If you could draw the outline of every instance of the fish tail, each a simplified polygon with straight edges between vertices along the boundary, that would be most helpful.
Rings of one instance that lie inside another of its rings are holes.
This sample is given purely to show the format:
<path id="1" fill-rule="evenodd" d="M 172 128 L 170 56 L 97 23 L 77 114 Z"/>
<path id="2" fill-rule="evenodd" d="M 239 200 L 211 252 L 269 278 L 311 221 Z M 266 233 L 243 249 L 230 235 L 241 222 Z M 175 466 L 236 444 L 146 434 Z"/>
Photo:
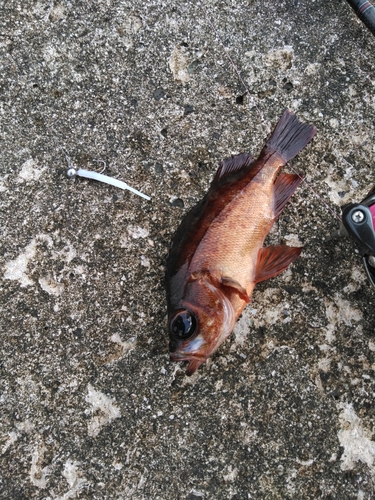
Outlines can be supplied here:
<path id="1" fill-rule="evenodd" d="M 268 140 L 264 149 L 268 153 L 278 152 L 282 157 L 286 163 L 295 157 L 310 141 L 314 136 L 316 132 L 316 128 L 311 125 L 302 123 L 294 114 L 287 110 L 285 110 Z"/>

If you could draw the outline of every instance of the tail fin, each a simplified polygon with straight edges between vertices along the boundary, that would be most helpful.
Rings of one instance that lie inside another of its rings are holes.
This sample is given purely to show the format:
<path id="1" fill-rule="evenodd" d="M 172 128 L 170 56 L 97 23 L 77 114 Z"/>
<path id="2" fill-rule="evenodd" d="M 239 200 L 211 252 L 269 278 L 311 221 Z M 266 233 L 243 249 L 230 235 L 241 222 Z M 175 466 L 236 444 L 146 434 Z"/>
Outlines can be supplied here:
<path id="1" fill-rule="evenodd" d="M 296 156 L 310 141 L 316 133 L 316 129 L 314 126 L 302 123 L 298 119 L 294 114 L 287 110 L 285 110 L 268 140 L 264 148 L 268 153 L 276 151 L 282 156 L 286 163 Z"/>

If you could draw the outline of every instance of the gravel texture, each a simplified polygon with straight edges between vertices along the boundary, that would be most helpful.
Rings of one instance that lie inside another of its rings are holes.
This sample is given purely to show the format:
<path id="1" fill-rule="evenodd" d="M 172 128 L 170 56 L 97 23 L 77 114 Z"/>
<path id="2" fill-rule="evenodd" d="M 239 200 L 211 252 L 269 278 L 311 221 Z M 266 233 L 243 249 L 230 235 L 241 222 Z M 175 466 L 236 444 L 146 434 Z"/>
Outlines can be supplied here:
<path id="1" fill-rule="evenodd" d="M 132 0 L 25 1 L 4 0 L 0 7 L 0 129 L 1 135 L 0 210 L 0 498 L 19 500 L 107 499 L 122 500 L 320 499 L 365 500 L 375 499 L 375 335 L 375 298 L 352 242 L 330 238 L 339 225 L 340 205 L 363 198 L 375 181 L 375 40 L 343 0 L 248 1 L 215 0 L 163 2 Z M 268 243 L 304 244 L 304 252 L 287 272 L 258 286 L 234 333 L 216 354 L 189 379 L 182 366 L 169 361 L 163 274 L 169 242 L 184 213 L 203 196 L 220 160 L 243 151 L 259 153 L 269 129 L 286 107 L 319 129 L 315 139 L 292 163 L 306 177 L 270 234 Z M 75 167 L 98 170 L 105 161 L 108 173 L 151 196 L 151 202 L 96 181 L 67 179 L 66 151 Z"/>

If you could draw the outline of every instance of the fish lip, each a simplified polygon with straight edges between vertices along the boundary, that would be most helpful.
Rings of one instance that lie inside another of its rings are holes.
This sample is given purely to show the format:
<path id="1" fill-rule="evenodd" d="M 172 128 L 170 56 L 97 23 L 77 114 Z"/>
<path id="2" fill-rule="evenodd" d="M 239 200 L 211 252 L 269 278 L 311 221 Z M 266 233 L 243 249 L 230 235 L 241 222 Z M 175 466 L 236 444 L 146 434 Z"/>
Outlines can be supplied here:
<path id="1" fill-rule="evenodd" d="M 186 361 L 190 361 L 194 360 L 203 362 L 206 361 L 207 357 L 203 355 L 192 355 L 181 353 L 170 353 L 170 359 L 175 362 Z"/>
<path id="2" fill-rule="evenodd" d="M 176 354 L 172 353 L 170 357 L 171 360 L 174 361 L 179 362 L 188 361 L 189 363 L 186 370 L 186 374 L 187 376 L 191 376 L 199 367 L 201 365 L 207 360 L 207 356 L 203 355 L 196 355 Z"/>

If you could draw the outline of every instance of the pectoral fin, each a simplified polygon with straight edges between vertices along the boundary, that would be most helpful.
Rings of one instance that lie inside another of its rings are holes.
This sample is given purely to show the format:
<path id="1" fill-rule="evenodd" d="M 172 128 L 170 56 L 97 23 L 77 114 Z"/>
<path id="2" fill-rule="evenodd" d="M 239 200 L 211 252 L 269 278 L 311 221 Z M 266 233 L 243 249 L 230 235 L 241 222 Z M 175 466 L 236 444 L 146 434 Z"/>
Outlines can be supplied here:
<path id="1" fill-rule="evenodd" d="M 258 283 L 276 276 L 286 269 L 300 254 L 302 250 L 302 247 L 289 247 L 285 245 L 281 245 L 277 246 L 271 246 L 259 249 L 255 278 L 255 283 Z"/>
<path id="2" fill-rule="evenodd" d="M 233 279 L 229 277 L 221 277 L 220 282 L 223 286 L 229 287 L 237 291 L 241 298 L 247 302 L 247 303 L 251 301 L 249 295 L 246 290 L 240 283 Z"/>

